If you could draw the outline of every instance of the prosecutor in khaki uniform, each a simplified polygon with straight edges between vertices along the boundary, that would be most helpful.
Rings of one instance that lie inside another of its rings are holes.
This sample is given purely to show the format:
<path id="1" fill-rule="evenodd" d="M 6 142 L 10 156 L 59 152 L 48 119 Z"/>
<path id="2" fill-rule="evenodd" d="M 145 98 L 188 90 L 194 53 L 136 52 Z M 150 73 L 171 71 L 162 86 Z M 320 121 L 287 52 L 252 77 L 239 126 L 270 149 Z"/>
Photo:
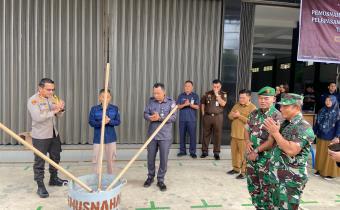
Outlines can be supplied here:
<path id="1" fill-rule="evenodd" d="M 56 117 L 61 117 L 64 111 L 64 102 L 58 99 L 54 94 L 55 88 L 54 81 L 47 78 L 40 80 L 38 93 L 35 94 L 28 100 L 27 107 L 32 120 L 32 138 L 33 146 L 45 155 L 49 153 L 50 158 L 55 162 L 59 164 L 60 160 L 61 144 L 57 129 L 56 128 Z M 33 170 L 34 168 L 34 179 L 37 183 L 38 187 L 37 193 L 41 198 L 45 198 L 49 196 L 43 181 L 44 175 L 45 161 L 35 154 Z M 65 180 L 60 179 L 57 175 L 57 169 L 50 165 L 49 168 L 50 175 L 49 186 L 61 186 L 68 182 Z"/>
<path id="2" fill-rule="evenodd" d="M 217 79 L 212 82 L 212 90 L 207 92 L 203 96 L 201 100 L 201 107 L 203 118 L 203 132 L 202 149 L 202 153 L 201 158 L 204 158 L 208 156 L 208 147 L 212 137 L 213 133 L 215 138 L 213 141 L 214 147 L 213 151 L 215 160 L 221 160 L 219 155 L 220 151 L 221 139 L 223 123 L 223 113 L 225 106 L 227 102 L 227 93 L 220 90 L 222 86 L 220 80 Z"/>

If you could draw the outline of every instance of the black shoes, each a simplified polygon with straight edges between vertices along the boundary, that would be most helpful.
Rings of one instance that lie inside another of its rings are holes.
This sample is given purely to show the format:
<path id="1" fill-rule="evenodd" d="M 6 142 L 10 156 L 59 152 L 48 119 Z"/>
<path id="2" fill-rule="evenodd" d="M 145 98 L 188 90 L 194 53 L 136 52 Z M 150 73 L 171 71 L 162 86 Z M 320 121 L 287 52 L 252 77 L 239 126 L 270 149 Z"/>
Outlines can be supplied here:
<path id="1" fill-rule="evenodd" d="M 209 153 L 203 152 L 201 156 L 200 157 L 200 158 L 204 158 L 208 156 L 208 154 Z"/>
<path id="2" fill-rule="evenodd" d="M 195 154 L 190 154 L 190 156 L 194 159 L 198 158 L 197 157 L 197 155 Z"/>
<path id="3" fill-rule="evenodd" d="M 208 153 L 207 152 L 203 152 L 201 156 L 199 157 L 204 158 L 208 156 Z M 220 158 L 219 154 L 214 154 L 215 161 L 216 160 L 220 160 Z"/>
<path id="4" fill-rule="evenodd" d="M 231 170 L 226 173 L 230 175 L 232 175 L 240 173 L 234 170 Z"/>
<path id="5" fill-rule="evenodd" d="M 37 182 L 38 186 L 37 193 L 38 194 L 40 198 L 45 198 L 49 197 L 49 193 L 47 191 L 43 182 L 44 181 L 39 181 Z"/>
<path id="6" fill-rule="evenodd" d="M 66 185 L 68 184 L 68 180 L 64 180 L 59 178 L 60 177 L 55 176 L 51 176 L 49 183 L 50 186 L 61 186 Z"/>
<path id="7" fill-rule="evenodd" d="M 155 180 L 151 178 L 147 178 L 147 179 L 144 183 L 144 187 L 150 187 L 151 185 L 154 181 Z"/>
<path id="8" fill-rule="evenodd" d="M 188 155 L 186 153 L 180 152 L 177 154 L 177 157 L 182 157 Z M 197 155 L 195 154 L 190 154 L 190 156 L 194 159 L 198 158 L 197 157 Z"/>
<path id="9" fill-rule="evenodd" d="M 146 187 L 146 188 L 151 186 L 151 185 L 154 181 L 154 179 L 152 178 L 147 178 L 147 179 L 144 183 L 144 187 Z M 157 186 L 159 187 L 160 191 L 166 191 L 167 188 L 165 184 L 163 183 L 165 182 L 157 182 Z"/>
<path id="10" fill-rule="evenodd" d="M 177 158 L 178 157 L 186 156 L 186 153 L 180 152 L 177 154 Z"/>
<path id="11" fill-rule="evenodd" d="M 38 194 L 40 198 L 45 198 L 49 197 L 49 195 L 48 191 L 47 191 L 43 181 L 37 181 L 38 188 L 37 190 L 37 194 Z M 62 186 L 67 184 L 68 182 L 68 180 L 64 180 L 59 178 L 56 176 L 51 176 L 50 180 L 49 181 L 49 185 L 52 186 Z"/>
<path id="12" fill-rule="evenodd" d="M 322 178 L 324 178 L 326 180 L 332 180 L 335 178 L 331 176 L 322 176 Z M 314 176 L 320 177 L 321 175 L 319 171 L 316 171 L 314 174 Z"/>
<path id="13" fill-rule="evenodd" d="M 245 179 L 245 175 L 241 174 L 240 174 L 235 178 L 238 179 Z"/>
<path id="14" fill-rule="evenodd" d="M 158 182 L 157 185 L 159 187 L 160 191 L 166 191 L 167 188 L 165 184 L 163 183 L 165 182 Z"/>
<path id="15" fill-rule="evenodd" d="M 323 177 L 324 179 L 330 181 L 330 180 L 334 180 L 334 177 L 330 176 L 327 176 Z"/>

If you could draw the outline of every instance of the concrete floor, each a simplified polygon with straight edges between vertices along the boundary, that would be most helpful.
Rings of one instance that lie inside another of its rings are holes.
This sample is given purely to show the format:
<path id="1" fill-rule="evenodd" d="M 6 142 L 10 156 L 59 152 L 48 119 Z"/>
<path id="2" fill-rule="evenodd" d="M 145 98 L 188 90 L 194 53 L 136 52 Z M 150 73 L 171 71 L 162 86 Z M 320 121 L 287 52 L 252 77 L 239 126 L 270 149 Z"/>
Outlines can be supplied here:
<path id="1" fill-rule="evenodd" d="M 146 177 L 147 170 L 145 161 L 136 161 L 124 177 L 128 180 L 128 184 L 123 187 L 121 209 L 142 210 L 165 209 L 183 210 L 190 209 L 218 209 L 229 210 L 254 209 L 251 204 L 247 190 L 245 180 L 237 180 L 232 176 L 226 174 L 226 171 L 230 169 L 231 161 L 227 160 L 216 161 L 211 158 L 204 160 L 193 160 L 187 157 L 182 159 L 170 161 L 167 175 L 165 181 L 168 187 L 167 192 L 160 192 L 154 183 L 150 188 L 141 187 Z M 54 210 L 67 209 L 67 195 L 68 191 L 67 187 L 47 187 L 51 197 L 44 199 L 40 199 L 36 194 L 36 186 L 33 180 L 32 164 L 28 163 L 0 163 L 0 209 L 9 209 Z M 311 176 L 309 181 L 304 191 L 302 209 L 318 210 L 325 209 L 340 209 L 340 179 L 327 181 L 319 177 Z M 91 164 L 88 162 L 68 162 L 61 165 L 77 176 L 85 175 L 91 173 Z M 117 171 L 122 169 L 127 162 L 125 161 L 120 161 L 116 163 Z M 49 179 L 45 178 L 45 184 Z M 48 177 L 48 171 L 46 171 Z"/>

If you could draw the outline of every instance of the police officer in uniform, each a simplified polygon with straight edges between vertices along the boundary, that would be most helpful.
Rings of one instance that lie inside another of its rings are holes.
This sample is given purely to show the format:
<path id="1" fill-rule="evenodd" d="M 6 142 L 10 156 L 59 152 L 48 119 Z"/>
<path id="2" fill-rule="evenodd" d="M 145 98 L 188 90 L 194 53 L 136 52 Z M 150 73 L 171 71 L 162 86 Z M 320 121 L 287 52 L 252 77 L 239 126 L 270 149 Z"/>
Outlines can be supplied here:
<path id="1" fill-rule="evenodd" d="M 219 155 L 220 151 L 221 139 L 223 123 L 223 112 L 227 102 L 227 93 L 220 90 L 222 86 L 220 80 L 217 79 L 212 82 L 212 90 L 207 92 L 203 96 L 201 100 L 201 107 L 203 118 L 203 132 L 202 149 L 202 153 L 201 158 L 204 158 L 208 156 L 208 149 L 211 138 L 213 132 L 215 138 L 213 142 L 214 143 L 214 147 L 213 151 L 215 160 L 221 160 Z"/>
<path id="2" fill-rule="evenodd" d="M 58 99 L 54 94 L 55 88 L 54 81 L 47 78 L 45 78 L 40 81 L 39 86 L 38 93 L 34 94 L 28 101 L 27 105 L 32 121 L 32 138 L 33 146 L 45 155 L 49 153 L 50 158 L 55 162 L 59 164 L 60 160 L 61 145 L 60 138 L 57 131 L 55 118 L 62 116 L 64 109 L 64 102 Z M 44 177 L 44 171 L 45 161 L 35 154 L 33 169 L 34 169 L 34 179 L 37 183 L 38 187 L 37 193 L 41 198 L 45 198 L 49 196 L 43 181 Z M 50 175 L 49 186 L 60 186 L 67 184 L 67 180 L 60 179 L 57 175 L 57 169 L 50 165 L 49 168 Z"/>
<path id="3" fill-rule="evenodd" d="M 164 178 L 167 171 L 167 167 L 168 157 L 173 138 L 172 134 L 173 130 L 173 124 L 176 120 L 176 113 L 174 113 L 150 143 L 147 148 L 148 175 L 148 177 L 144 184 L 144 187 L 149 187 L 153 183 L 156 171 L 155 170 L 155 162 L 158 149 L 160 154 L 160 162 L 159 169 L 157 175 L 157 185 L 161 191 L 166 191 L 167 187 L 164 183 Z M 144 119 L 150 122 L 148 132 L 148 136 L 151 136 L 152 134 L 158 127 L 176 105 L 175 101 L 169 97 L 165 96 L 165 89 L 164 84 L 160 83 L 156 83 L 153 87 L 153 97 L 150 98 L 149 102 L 144 111 Z"/>

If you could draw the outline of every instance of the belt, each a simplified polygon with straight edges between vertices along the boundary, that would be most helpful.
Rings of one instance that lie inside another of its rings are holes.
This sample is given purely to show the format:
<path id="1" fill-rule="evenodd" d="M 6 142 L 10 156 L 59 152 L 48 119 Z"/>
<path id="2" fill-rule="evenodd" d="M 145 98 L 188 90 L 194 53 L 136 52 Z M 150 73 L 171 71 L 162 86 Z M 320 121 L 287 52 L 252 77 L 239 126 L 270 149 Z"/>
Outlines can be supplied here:
<path id="1" fill-rule="evenodd" d="M 219 113 L 204 113 L 207 115 L 212 116 L 216 116 L 222 114 L 223 112 Z"/>

